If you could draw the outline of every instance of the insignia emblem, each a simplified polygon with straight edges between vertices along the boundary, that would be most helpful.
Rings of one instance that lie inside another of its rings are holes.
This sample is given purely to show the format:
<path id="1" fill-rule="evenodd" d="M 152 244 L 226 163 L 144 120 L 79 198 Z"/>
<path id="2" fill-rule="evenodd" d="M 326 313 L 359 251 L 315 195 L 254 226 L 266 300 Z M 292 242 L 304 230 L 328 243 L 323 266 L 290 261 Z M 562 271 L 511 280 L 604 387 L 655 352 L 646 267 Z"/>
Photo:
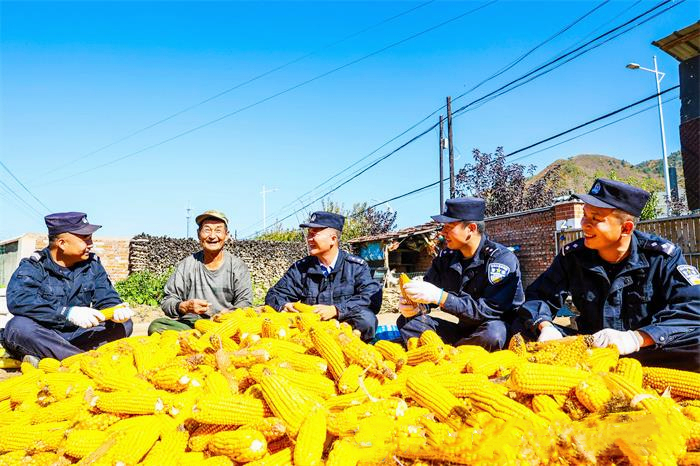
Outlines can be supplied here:
<path id="1" fill-rule="evenodd" d="M 601 188 L 601 186 L 599 182 L 597 182 L 591 189 L 590 194 L 597 194 L 600 192 Z"/>
<path id="2" fill-rule="evenodd" d="M 677 270 L 690 285 L 700 285 L 700 272 L 693 266 L 684 264 L 677 266 Z"/>
<path id="3" fill-rule="evenodd" d="M 498 263 L 491 263 L 488 267 L 488 279 L 491 284 L 496 284 L 503 280 L 510 272 L 511 268 L 504 264 Z"/>
<path id="4" fill-rule="evenodd" d="M 310 221 L 313 222 L 317 221 L 316 220 L 316 214 L 313 214 L 311 217 Z"/>

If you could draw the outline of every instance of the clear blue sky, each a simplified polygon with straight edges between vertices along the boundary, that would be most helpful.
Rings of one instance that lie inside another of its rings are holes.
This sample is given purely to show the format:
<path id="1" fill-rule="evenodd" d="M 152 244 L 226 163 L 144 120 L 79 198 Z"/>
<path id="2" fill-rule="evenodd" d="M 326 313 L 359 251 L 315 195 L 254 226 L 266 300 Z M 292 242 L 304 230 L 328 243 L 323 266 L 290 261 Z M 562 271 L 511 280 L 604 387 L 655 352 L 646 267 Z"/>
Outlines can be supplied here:
<path id="1" fill-rule="evenodd" d="M 262 187 L 277 189 L 267 195 L 268 226 L 338 184 L 331 183 L 305 197 L 297 198 L 363 157 L 443 105 L 446 95 L 458 96 L 603 2 L 565 1 L 549 2 L 499 1 L 312 82 L 230 116 L 224 116 L 486 4 L 472 1 L 373 2 L 136 2 L 18 2 L 0 2 L 0 159 L 40 202 L 33 198 L 0 166 L 0 239 L 45 230 L 42 216 L 50 211 L 85 210 L 92 222 L 104 225 L 100 235 L 129 236 L 142 232 L 179 237 L 186 235 L 185 207 L 190 203 L 193 215 L 210 208 L 225 210 L 240 238 L 262 228 Z M 507 153 L 655 93 L 654 74 L 624 68 L 630 60 L 651 68 L 654 53 L 666 75 L 661 88 L 678 84 L 678 63 L 650 43 L 699 20 L 700 2 L 688 0 L 669 11 L 532 82 L 454 119 L 457 168 L 470 161 L 472 148 L 490 151 L 503 144 Z M 336 191 L 330 197 L 348 207 L 357 201 L 380 202 L 437 180 L 437 134 L 435 130 Z M 659 117 L 653 109 L 614 125 L 521 160 L 542 167 L 557 159 L 584 153 L 606 154 L 635 163 L 660 157 Z M 496 79 L 453 103 L 455 109 L 501 86 L 585 39 L 591 39 L 659 3 L 611 1 Z M 422 223 L 439 210 L 437 188 L 392 202 L 401 227 Z M 119 142 L 136 131 L 310 52 L 308 57 Z M 664 105 L 668 152 L 679 150 L 679 101 L 674 99 Z M 358 168 L 391 150 L 437 119 L 437 115 L 367 159 Z M 285 227 L 294 226 L 306 217 L 302 212 L 283 222 Z M 365 31 L 331 47 L 327 46 L 360 31 Z M 305 208 L 305 213 L 320 207 L 318 203 Z M 388 22 L 384 20 L 421 6 Z"/>

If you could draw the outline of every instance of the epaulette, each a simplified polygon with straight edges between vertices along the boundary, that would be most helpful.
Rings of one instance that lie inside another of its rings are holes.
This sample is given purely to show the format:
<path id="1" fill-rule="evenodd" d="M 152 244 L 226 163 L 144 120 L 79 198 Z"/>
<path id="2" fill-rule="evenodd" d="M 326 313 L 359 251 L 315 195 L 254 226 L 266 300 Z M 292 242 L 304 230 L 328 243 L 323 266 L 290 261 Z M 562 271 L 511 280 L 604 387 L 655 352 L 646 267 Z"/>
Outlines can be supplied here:
<path id="1" fill-rule="evenodd" d="M 563 255 L 580 250 L 584 248 L 584 244 L 585 238 L 581 238 L 567 244 L 562 248 L 561 253 Z"/>
<path id="2" fill-rule="evenodd" d="M 640 242 L 640 246 L 644 249 L 653 251 L 660 252 L 670 257 L 676 249 L 678 247 L 671 242 L 660 239 L 655 239 L 642 242 Z"/>
<path id="3" fill-rule="evenodd" d="M 312 256 L 307 256 L 303 258 L 298 260 L 293 264 L 296 266 L 300 266 L 304 265 L 308 262 L 314 257 Z"/>
<path id="4" fill-rule="evenodd" d="M 44 257 L 44 255 L 43 251 L 39 250 L 35 251 L 29 256 L 30 261 L 31 260 L 37 262 L 41 261 Z"/>
<path id="5" fill-rule="evenodd" d="M 357 256 L 350 254 L 349 253 L 346 257 L 346 260 L 350 262 L 359 264 L 363 265 L 367 262 L 363 259 Z"/>
<path id="6" fill-rule="evenodd" d="M 487 258 L 492 256 L 500 249 L 494 244 L 485 243 L 482 249 L 482 253 L 483 257 Z"/>

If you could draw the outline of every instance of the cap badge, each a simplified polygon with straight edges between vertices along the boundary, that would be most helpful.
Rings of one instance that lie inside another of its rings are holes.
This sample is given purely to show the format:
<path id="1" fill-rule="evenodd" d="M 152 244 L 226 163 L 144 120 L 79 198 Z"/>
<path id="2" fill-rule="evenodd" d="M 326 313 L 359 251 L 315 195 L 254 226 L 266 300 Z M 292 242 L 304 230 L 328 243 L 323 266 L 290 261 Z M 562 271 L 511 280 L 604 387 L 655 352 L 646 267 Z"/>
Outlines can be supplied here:
<path id="1" fill-rule="evenodd" d="M 597 194 L 600 192 L 601 188 L 601 186 L 599 182 L 596 182 L 594 186 L 592 188 L 590 192 L 592 194 Z"/>
<path id="2" fill-rule="evenodd" d="M 86 217 L 83 217 L 81 221 L 86 224 L 88 223 L 88 221 Z"/>
<path id="3" fill-rule="evenodd" d="M 310 219 L 311 222 L 315 222 L 316 220 L 316 214 L 313 214 Z"/>

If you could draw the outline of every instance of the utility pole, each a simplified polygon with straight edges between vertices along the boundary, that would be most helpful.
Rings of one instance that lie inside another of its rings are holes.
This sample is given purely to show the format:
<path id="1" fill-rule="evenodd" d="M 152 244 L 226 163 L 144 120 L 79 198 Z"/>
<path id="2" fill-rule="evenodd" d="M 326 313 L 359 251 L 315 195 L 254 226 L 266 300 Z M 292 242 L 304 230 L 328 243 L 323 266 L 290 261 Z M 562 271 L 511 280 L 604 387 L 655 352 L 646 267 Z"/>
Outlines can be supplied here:
<path id="1" fill-rule="evenodd" d="M 439 211 L 441 212 L 443 208 L 444 202 L 444 197 L 443 174 L 444 173 L 443 166 L 443 150 L 445 147 L 446 140 L 445 142 L 443 131 L 444 129 L 444 119 L 441 114 L 439 117 L 439 184 L 440 200 Z"/>
<path id="2" fill-rule="evenodd" d="M 447 116 L 448 136 L 449 158 L 450 191 L 450 198 L 455 198 L 455 184 L 454 161 L 454 149 L 453 140 L 452 121 L 451 102 L 451 98 L 449 95 L 447 98 Z"/>
<path id="3" fill-rule="evenodd" d="M 190 202 L 188 199 L 186 209 L 186 238 L 189 239 L 190 237 L 190 227 L 191 209 Z"/>
<path id="4" fill-rule="evenodd" d="M 276 188 L 265 189 L 267 188 L 263 184 L 261 193 L 262 197 L 263 215 L 263 232 L 267 231 L 266 230 L 266 194 L 274 192 L 279 190 Z"/>

